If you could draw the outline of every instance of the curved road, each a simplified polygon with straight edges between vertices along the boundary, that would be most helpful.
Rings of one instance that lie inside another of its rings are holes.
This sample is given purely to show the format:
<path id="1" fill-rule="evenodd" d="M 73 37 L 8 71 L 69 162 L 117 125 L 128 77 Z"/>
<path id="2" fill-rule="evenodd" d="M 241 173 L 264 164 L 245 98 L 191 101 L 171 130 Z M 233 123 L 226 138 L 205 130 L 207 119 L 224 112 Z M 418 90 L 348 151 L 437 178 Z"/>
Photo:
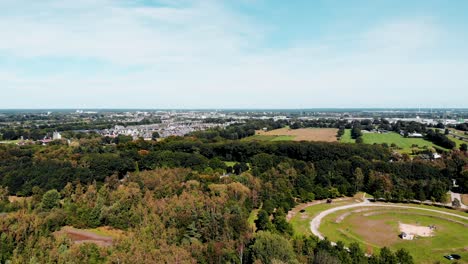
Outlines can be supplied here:
<path id="1" fill-rule="evenodd" d="M 439 213 L 441 214 L 453 216 L 468 220 L 468 217 L 463 216 L 456 214 L 451 213 L 432 209 L 422 208 L 409 206 L 397 205 L 387 204 L 371 203 L 367 200 L 360 203 L 336 207 L 323 211 L 313 218 L 310 224 L 310 228 L 313 234 L 318 237 L 322 240 L 324 239 L 323 235 L 318 231 L 322 219 L 326 216 L 337 211 L 351 208 L 360 207 L 391 207 L 395 208 L 414 209 Z"/>

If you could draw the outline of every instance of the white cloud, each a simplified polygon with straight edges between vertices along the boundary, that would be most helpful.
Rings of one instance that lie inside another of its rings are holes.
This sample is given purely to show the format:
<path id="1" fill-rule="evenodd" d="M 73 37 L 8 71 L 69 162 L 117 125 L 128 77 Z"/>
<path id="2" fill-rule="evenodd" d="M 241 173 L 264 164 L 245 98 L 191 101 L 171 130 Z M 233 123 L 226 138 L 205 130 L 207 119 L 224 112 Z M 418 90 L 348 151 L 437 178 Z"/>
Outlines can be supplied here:
<path id="1" fill-rule="evenodd" d="M 341 32 L 330 32 L 330 38 L 312 42 L 307 40 L 279 50 L 261 46 L 261 41 L 270 32 L 247 17 L 227 9 L 218 1 L 168 2 L 165 6 L 153 7 L 134 5 L 117 5 L 115 1 L 36 1 L 32 3 L 16 1 L 0 1 L 0 52 L 14 58 L 90 58 L 109 63 L 117 68 L 132 65 L 141 66 L 141 70 L 118 75 L 113 70 L 87 75 L 82 72 L 60 69 L 42 76 L 32 76 L 24 72 L 12 70 L 0 75 L 1 90 L 22 100 L 0 99 L 2 107 L 47 107 L 52 104 L 56 107 L 208 107 L 296 107 L 300 108 L 348 106 L 430 106 L 441 101 L 439 91 L 448 87 L 456 94 L 464 95 L 442 102 L 463 107 L 468 84 L 464 74 L 468 69 L 468 63 L 451 58 L 444 60 L 431 58 L 431 53 L 440 46 L 441 29 L 429 18 L 391 21 L 365 30 L 356 35 L 346 35 Z M 350 39 L 350 43 L 341 43 Z"/>

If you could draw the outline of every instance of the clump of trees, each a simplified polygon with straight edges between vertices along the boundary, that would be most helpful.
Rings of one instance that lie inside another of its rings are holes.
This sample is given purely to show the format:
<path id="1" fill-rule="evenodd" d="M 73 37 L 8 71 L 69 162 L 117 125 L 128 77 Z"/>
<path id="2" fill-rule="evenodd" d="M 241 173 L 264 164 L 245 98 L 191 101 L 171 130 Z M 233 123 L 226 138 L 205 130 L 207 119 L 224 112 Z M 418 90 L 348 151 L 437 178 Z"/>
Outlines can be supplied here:
<path id="1" fill-rule="evenodd" d="M 432 130 L 428 130 L 424 138 L 434 143 L 435 144 L 448 149 L 452 149 L 456 147 L 456 143 L 449 139 L 446 135 L 442 134 L 437 130 L 436 131 Z"/>

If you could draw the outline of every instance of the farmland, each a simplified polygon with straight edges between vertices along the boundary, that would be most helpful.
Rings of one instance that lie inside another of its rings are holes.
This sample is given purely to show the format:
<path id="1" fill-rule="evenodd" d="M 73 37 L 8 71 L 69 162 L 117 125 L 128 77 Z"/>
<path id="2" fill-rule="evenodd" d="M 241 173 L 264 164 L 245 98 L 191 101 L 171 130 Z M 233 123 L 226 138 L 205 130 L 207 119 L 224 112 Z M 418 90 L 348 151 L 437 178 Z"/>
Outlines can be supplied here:
<path id="1" fill-rule="evenodd" d="M 336 136 L 338 130 L 333 128 L 304 128 L 298 129 L 282 128 L 269 131 L 256 131 L 256 135 L 247 138 L 244 140 L 265 141 L 313 141 L 336 142 L 337 140 Z"/>

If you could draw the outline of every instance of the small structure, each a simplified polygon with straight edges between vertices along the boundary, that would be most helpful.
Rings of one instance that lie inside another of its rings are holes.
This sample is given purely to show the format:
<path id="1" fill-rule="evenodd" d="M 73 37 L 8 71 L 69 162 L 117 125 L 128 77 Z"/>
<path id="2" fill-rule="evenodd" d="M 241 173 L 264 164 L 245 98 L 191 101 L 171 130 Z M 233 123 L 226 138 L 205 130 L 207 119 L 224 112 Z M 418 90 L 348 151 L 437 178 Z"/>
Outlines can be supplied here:
<path id="1" fill-rule="evenodd" d="M 59 132 L 55 131 L 54 133 L 53 131 L 53 140 L 58 140 L 62 139 L 62 136 Z"/>
<path id="2" fill-rule="evenodd" d="M 410 234 L 405 233 L 407 232 L 403 232 L 398 236 L 402 239 L 407 240 L 412 240 L 414 239 L 414 235 Z"/>
<path id="3" fill-rule="evenodd" d="M 413 133 L 409 133 L 408 136 L 408 137 L 417 138 L 421 138 L 424 136 L 420 133 L 415 133 L 417 132 Z"/>

